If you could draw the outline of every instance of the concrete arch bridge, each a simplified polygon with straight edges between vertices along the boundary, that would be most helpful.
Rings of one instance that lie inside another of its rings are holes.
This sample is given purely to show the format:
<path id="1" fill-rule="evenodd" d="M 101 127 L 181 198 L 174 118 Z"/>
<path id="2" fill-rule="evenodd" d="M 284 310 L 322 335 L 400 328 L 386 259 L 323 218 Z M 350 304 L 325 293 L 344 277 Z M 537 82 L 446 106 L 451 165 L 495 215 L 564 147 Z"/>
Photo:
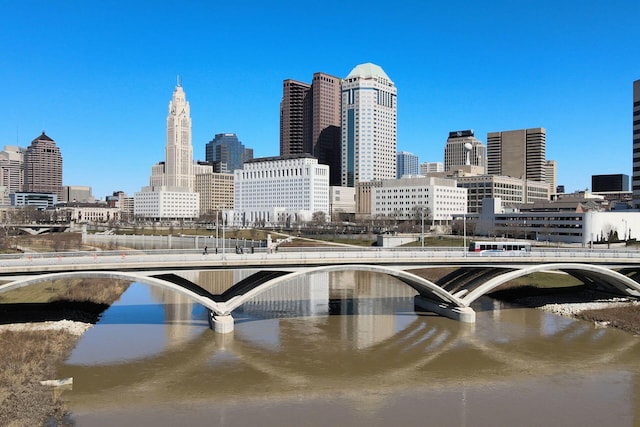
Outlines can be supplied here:
<path id="1" fill-rule="evenodd" d="M 547 263 L 529 265 L 505 264 L 495 265 L 483 264 L 459 266 L 449 274 L 434 282 L 407 271 L 419 266 L 351 264 L 269 269 L 260 270 L 237 283 L 221 294 L 213 294 L 200 286 L 174 273 L 161 273 L 150 271 L 66 271 L 19 278 L 0 286 L 0 293 L 41 282 L 71 278 L 108 278 L 134 281 L 169 290 L 185 295 L 210 310 L 210 325 L 216 331 L 222 333 L 232 332 L 234 328 L 233 310 L 267 290 L 296 277 L 322 272 L 359 271 L 386 274 L 396 278 L 416 291 L 415 303 L 418 307 L 450 318 L 469 323 L 475 323 L 476 313 L 470 306 L 473 302 L 511 280 L 537 272 L 563 272 L 575 277 L 589 287 L 631 297 L 640 297 L 640 267 L 628 266 L 617 271 L 607 266 L 581 263 Z"/>

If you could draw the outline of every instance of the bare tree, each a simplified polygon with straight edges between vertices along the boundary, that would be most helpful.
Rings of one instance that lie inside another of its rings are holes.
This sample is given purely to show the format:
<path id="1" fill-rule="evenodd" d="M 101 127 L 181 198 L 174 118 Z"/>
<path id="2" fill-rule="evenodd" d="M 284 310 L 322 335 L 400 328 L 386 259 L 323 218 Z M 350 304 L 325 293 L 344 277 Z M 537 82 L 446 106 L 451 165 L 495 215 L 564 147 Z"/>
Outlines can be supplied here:
<path id="1" fill-rule="evenodd" d="M 311 222 L 312 225 L 318 227 L 323 226 L 326 222 L 326 215 L 324 211 L 315 211 L 317 212 L 313 212 Z"/>

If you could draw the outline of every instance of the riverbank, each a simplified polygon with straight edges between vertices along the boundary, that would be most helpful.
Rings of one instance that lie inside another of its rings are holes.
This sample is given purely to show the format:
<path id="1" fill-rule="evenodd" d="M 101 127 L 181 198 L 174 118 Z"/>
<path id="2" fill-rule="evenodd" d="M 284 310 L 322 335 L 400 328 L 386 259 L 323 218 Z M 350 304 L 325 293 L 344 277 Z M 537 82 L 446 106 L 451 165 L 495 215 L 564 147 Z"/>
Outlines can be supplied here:
<path id="1" fill-rule="evenodd" d="M 64 321 L 49 322 L 45 325 L 28 323 L 22 324 L 3 325 L 0 329 L 0 420 L 1 426 L 71 426 L 75 424 L 68 418 L 68 410 L 61 396 L 61 389 L 41 384 L 41 381 L 55 380 L 58 366 L 67 359 L 87 325 L 79 322 L 68 323 Z"/>
<path id="2" fill-rule="evenodd" d="M 103 312 L 124 293 L 129 284 L 121 281 L 103 281 L 94 279 L 62 284 L 53 282 L 41 287 L 34 286 L 27 290 L 11 291 L 1 295 L 0 302 L 0 425 L 13 427 L 32 426 L 71 426 L 75 424 L 68 417 L 69 411 L 61 397 L 62 388 L 42 384 L 41 381 L 57 380 L 57 368 L 67 360 L 83 333 L 97 322 Z"/>
<path id="3" fill-rule="evenodd" d="M 640 301 L 629 298 L 616 296 L 587 290 L 582 290 L 571 294 L 564 295 L 560 294 L 548 295 L 527 296 L 520 298 L 513 298 L 508 302 L 528 307 L 541 309 L 559 315 L 593 322 L 595 327 L 612 327 L 632 333 L 640 336 Z"/>

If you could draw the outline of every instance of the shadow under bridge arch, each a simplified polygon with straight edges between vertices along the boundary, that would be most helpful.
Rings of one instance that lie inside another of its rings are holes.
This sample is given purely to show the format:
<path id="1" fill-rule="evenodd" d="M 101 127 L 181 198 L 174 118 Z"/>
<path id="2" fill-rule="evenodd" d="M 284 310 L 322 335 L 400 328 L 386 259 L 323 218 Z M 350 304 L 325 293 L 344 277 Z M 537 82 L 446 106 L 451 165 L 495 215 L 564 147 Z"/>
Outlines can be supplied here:
<path id="1" fill-rule="evenodd" d="M 212 312 L 221 315 L 225 314 L 224 309 L 220 304 L 213 299 L 213 295 L 203 289 L 196 287 L 187 288 L 179 284 L 156 277 L 142 275 L 131 272 L 107 271 L 76 271 L 72 272 L 64 272 L 44 274 L 17 280 L 0 286 L 0 293 L 44 282 L 56 280 L 80 278 L 93 279 L 91 278 L 110 279 L 118 279 L 141 283 L 156 287 L 173 291 L 185 295 L 194 301 L 201 304 Z"/>
<path id="2" fill-rule="evenodd" d="M 474 301 L 484 295 L 489 293 L 498 287 L 514 279 L 536 272 L 549 272 L 558 271 L 566 273 L 576 278 L 589 287 L 605 288 L 632 297 L 640 298 L 640 283 L 631 278 L 609 268 L 597 265 L 590 264 L 568 263 L 551 263 L 547 264 L 534 265 L 511 271 L 506 272 L 492 278 L 468 293 L 462 299 L 465 304 L 469 305 Z"/>
<path id="3" fill-rule="evenodd" d="M 315 273 L 326 272 L 359 271 L 387 274 L 401 281 L 418 292 L 415 300 L 417 305 L 422 308 L 450 318 L 471 323 L 475 321 L 475 312 L 467 306 L 463 300 L 453 295 L 433 282 L 411 273 L 401 270 L 389 267 L 373 265 L 357 265 L 337 265 L 313 267 L 287 273 L 281 272 L 268 280 L 263 280 L 263 274 L 257 275 L 254 284 L 251 284 L 251 276 L 241 282 L 242 292 L 235 292 L 233 287 L 226 292 L 230 295 L 229 299 L 220 302 L 224 307 L 224 311 L 229 314 L 238 307 L 260 294 L 286 281 L 299 277 Z M 215 322 L 223 319 L 213 317 L 214 329 L 219 332 L 231 332 L 232 328 L 225 331 L 221 330 L 229 327 Z"/>

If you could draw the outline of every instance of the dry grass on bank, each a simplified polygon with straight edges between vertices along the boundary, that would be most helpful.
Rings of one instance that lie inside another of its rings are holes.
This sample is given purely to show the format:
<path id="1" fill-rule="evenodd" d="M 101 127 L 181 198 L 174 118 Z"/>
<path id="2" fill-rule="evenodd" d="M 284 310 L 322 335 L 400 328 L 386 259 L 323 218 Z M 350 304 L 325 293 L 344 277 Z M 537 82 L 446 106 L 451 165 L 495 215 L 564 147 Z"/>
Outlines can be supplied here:
<path id="1" fill-rule="evenodd" d="M 640 306 L 636 305 L 626 305 L 628 306 L 613 307 L 595 310 L 584 310 L 575 317 L 585 320 L 597 322 L 608 322 L 609 326 L 621 329 L 635 334 L 640 335 Z"/>
<path id="2" fill-rule="evenodd" d="M 0 304 L 5 303 L 42 303 L 58 301 L 90 302 L 98 304 L 111 304 L 116 301 L 129 286 L 129 282 L 121 280 L 89 279 L 74 279 L 70 280 L 58 280 L 36 284 L 22 288 L 16 289 L 0 294 Z"/>
<path id="3" fill-rule="evenodd" d="M 63 331 L 1 331 L 0 339 L 0 425 L 14 427 L 45 425 L 53 420 L 57 421 L 51 424 L 60 426 L 71 425 L 65 422 L 65 408 L 57 390 L 40 384 L 41 380 L 56 379 L 56 367 L 68 357 L 78 338 Z"/>
<path id="4" fill-rule="evenodd" d="M 57 330 L 31 331 L 27 330 L 15 331 L 0 331 L 0 426 L 22 427 L 27 426 L 54 425 L 61 426 L 74 425 L 64 417 L 68 411 L 60 398 L 58 390 L 39 384 L 43 380 L 57 379 L 56 368 L 68 358 L 79 337 L 69 332 Z M 56 281 L 19 289 L 2 294 L 0 302 L 0 323 L 20 323 L 37 321 L 70 319 L 94 324 L 105 309 L 119 298 L 129 285 L 126 281 L 99 279 L 81 279 L 70 282 Z"/>

